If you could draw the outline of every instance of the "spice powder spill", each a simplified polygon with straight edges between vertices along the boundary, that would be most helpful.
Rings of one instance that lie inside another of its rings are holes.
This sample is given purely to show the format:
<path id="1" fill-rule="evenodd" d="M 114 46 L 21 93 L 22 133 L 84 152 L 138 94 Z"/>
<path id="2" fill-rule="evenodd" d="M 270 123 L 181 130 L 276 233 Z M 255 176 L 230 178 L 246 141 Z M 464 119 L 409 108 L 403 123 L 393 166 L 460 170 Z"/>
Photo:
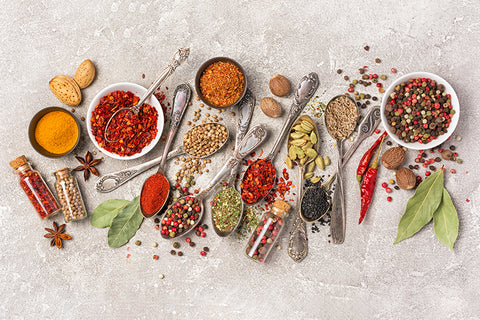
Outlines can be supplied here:
<path id="1" fill-rule="evenodd" d="M 357 123 L 358 115 L 355 103 L 349 98 L 345 96 L 340 96 L 331 101 L 327 106 L 325 110 L 325 120 L 328 132 L 336 139 L 341 140 L 346 138 L 353 132 L 355 128 Z"/>
<path id="2" fill-rule="evenodd" d="M 223 232 L 228 232 L 232 230 L 237 224 L 241 214 L 241 210 L 242 206 L 240 197 L 235 189 L 231 187 L 226 187 L 217 194 L 213 201 L 212 206 L 212 210 L 213 220 L 217 229 Z"/>
<path id="3" fill-rule="evenodd" d="M 73 117 L 69 114 L 63 111 L 53 111 L 44 115 L 38 122 L 35 128 L 35 139 L 42 148 L 51 153 L 56 154 L 63 154 L 73 149 L 78 139 L 79 133 L 78 127 Z"/>
<path id="4" fill-rule="evenodd" d="M 208 66 L 202 74 L 200 78 L 200 90 L 205 99 L 214 106 L 219 107 L 225 107 L 231 105 L 239 100 L 244 90 L 245 84 L 245 76 L 237 66 L 229 62 L 219 61 Z"/>

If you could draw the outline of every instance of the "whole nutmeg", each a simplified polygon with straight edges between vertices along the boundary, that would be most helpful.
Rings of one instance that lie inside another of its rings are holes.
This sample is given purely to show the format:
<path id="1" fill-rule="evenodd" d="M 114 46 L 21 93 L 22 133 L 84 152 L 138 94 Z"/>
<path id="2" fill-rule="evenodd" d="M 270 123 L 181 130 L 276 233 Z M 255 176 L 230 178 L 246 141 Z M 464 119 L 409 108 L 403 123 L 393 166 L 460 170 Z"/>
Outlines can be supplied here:
<path id="1" fill-rule="evenodd" d="M 445 160 L 451 160 L 453 156 L 453 155 L 452 151 L 451 151 L 447 149 L 448 150 L 444 150 L 441 154 L 441 157 Z"/>
<path id="2" fill-rule="evenodd" d="M 411 170 L 407 168 L 401 168 L 396 172 L 396 176 L 397 184 L 400 188 L 405 190 L 409 190 L 414 188 L 416 184 L 416 177 L 412 170 Z"/>
<path id="3" fill-rule="evenodd" d="M 260 105 L 262 112 L 269 117 L 276 118 L 280 116 L 282 112 L 282 109 L 279 103 L 274 99 L 270 97 L 266 97 L 261 100 Z"/>
<path id="4" fill-rule="evenodd" d="M 269 86 L 272 93 L 273 94 L 279 97 L 283 97 L 287 95 L 289 93 L 290 89 L 290 83 L 288 79 L 281 75 L 277 74 L 270 79 Z"/>
<path id="5" fill-rule="evenodd" d="M 404 162 L 405 158 L 405 151 L 403 148 L 399 147 L 395 147 L 388 149 L 383 155 L 381 160 L 384 167 L 388 169 L 396 169 Z"/>

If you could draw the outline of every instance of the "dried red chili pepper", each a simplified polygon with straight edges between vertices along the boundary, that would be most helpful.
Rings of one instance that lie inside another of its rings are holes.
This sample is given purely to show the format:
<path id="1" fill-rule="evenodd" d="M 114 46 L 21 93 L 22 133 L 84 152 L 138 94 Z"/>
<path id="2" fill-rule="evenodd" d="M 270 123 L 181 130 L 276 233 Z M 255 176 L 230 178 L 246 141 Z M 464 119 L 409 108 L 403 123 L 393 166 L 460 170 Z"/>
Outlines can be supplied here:
<path id="1" fill-rule="evenodd" d="M 373 163 L 367 170 L 361 185 L 361 209 L 360 214 L 359 223 L 360 225 L 365 216 L 372 199 L 375 187 L 378 169 L 378 159 L 381 148 L 382 142 L 383 144 L 384 137 L 380 140 L 380 145 L 377 152 Z"/>
<path id="2" fill-rule="evenodd" d="M 268 192 L 272 187 L 275 181 L 276 174 L 276 170 L 272 164 L 271 160 L 259 159 L 250 166 L 245 173 L 243 180 L 241 184 L 241 197 L 246 203 L 251 204 L 258 202 L 262 198 L 266 196 Z"/>
<path id="3" fill-rule="evenodd" d="M 365 173 L 367 170 L 368 165 L 373 154 L 383 139 L 387 134 L 386 130 L 377 140 L 371 147 L 363 156 L 358 166 L 357 171 L 357 175 L 356 177 L 359 184 L 360 187 L 362 182 L 362 177 Z"/>
<path id="4" fill-rule="evenodd" d="M 158 130 L 157 127 L 158 113 L 154 107 L 144 103 L 137 114 L 127 110 L 120 112 L 112 121 L 108 128 L 107 134 L 110 140 L 116 142 L 109 142 L 105 141 L 105 128 L 108 121 L 113 114 L 118 110 L 122 108 L 130 107 L 138 103 L 139 98 L 129 91 L 115 91 L 101 98 L 99 103 L 93 111 L 91 121 L 92 133 L 99 146 L 107 151 L 123 156 L 130 156 L 140 152 L 155 139 Z"/>

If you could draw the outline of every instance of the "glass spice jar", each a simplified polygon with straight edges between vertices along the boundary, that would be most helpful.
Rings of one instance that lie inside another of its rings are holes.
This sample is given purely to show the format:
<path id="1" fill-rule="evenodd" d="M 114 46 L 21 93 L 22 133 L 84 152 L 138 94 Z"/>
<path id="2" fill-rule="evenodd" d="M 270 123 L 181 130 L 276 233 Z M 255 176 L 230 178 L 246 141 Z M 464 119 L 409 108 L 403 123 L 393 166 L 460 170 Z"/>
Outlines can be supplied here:
<path id="1" fill-rule="evenodd" d="M 10 165 L 16 170 L 20 177 L 20 186 L 21 186 L 38 213 L 41 219 L 55 214 L 60 211 L 60 207 L 57 202 L 52 193 L 39 173 L 31 167 L 24 155 L 23 155 L 10 162 Z"/>
<path id="2" fill-rule="evenodd" d="M 56 181 L 55 186 L 56 192 L 61 205 L 64 216 L 65 222 L 69 222 L 75 220 L 79 220 L 87 217 L 87 213 L 84 204 L 83 199 L 78 186 L 77 180 L 72 176 L 69 168 L 65 168 L 55 172 Z"/>
<path id="3" fill-rule="evenodd" d="M 271 211 L 264 214 L 250 237 L 246 247 L 246 255 L 255 261 L 259 262 L 263 262 L 270 252 L 274 245 L 279 235 L 282 231 L 284 227 L 284 221 L 291 207 L 289 204 L 281 200 L 276 200 L 273 204 Z"/>

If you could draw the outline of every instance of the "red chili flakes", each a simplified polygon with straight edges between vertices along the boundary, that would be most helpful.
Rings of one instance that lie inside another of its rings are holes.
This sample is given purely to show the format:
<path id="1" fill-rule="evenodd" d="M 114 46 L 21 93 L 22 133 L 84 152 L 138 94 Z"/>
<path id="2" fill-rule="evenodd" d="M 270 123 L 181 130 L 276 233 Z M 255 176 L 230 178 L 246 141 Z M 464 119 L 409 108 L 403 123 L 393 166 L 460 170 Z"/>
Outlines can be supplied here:
<path id="1" fill-rule="evenodd" d="M 245 86 L 245 77 L 239 68 L 235 65 L 229 62 L 218 61 L 208 66 L 203 72 L 200 78 L 199 84 L 201 93 L 208 102 L 217 107 L 225 107 L 231 105 L 240 99 Z"/>
<path id="2" fill-rule="evenodd" d="M 119 109 L 133 106 L 138 102 L 139 98 L 129 91 L 115 91 L 105 96 L 100 99 L 100 103 L 94 109 L 91 120 L 92 133 L 100 147 L 109 152 L 122 156 L 130 156 L 140 152 L 155 139 L 158 132 L 157 128 L 158 114 L 156 108 L 144 103 L 137 114 L 127 110 L 121 111 L 112 121 L 109 126 L 107 134 L 109 139 L 116 142 L 109 142 L 105 141 L 105 127 L 111 116 Z"/>
<path id="3" fill-rule="evenodd" d="M 262 198 L 266 196 L 268 192 L 272 187 L 275 181 L 276 174 L 276 170 L 272 164 L 270 160 L 260 159 L 252 164 L 246 171 L 241 184 L 241 197 L 246 203 L 251 204 L 258 202 Z"/>

